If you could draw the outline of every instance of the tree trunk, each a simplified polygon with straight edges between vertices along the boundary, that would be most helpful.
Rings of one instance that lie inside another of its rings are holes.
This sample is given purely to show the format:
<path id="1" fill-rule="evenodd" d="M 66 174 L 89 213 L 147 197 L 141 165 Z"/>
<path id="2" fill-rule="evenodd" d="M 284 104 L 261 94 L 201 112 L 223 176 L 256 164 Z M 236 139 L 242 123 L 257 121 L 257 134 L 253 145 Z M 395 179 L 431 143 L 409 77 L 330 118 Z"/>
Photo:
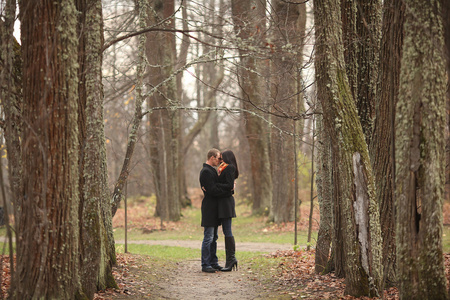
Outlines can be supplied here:
<path id="1" fill-rule="evenodd" d="M 80 227 L 81 275 L 83 290 L 86 296 L 91 299 L 98 290 L 103 290 L 108 287 L 117 287 L 112 272 L 112 265 L 115 261 L 115 249 L 112 228 L 111 206 L 107 180 L 106 149 L 104 132 L 102 70 L 103 25 L 101 0 L 87 5 L 86 0 L 77 0 L 77 8 L 79 12 L 78 34 L 80 38 L 79 47 L 79 116 L 80 164 Z"/>
<path id="2" fill-rule="evenodd" d="M 345 293 L 356 297 L 363 296 L 379 296 L 382 278 L 381 257 L 381 237 L 378 206 L 375 198 L 374 184 L 367 146 L 345 71 L 340 16 L 339 1 L 333 0 L 315 2 L 316 41 L 316 73 L 318 94 L 323 110 L 324 124 L 332 143 L 335 201 L 338 205 L 340 214 L 335 217 L 338 221 L 336 226 L 342 237 L 343 249 L 336 249 L 341 251 L 346 281 L 346 288 Z"/>
<path id="3" fill-rule="evenodd" d="M 394 191 L 394 136 L 395 108 L 398 98 L 401 52 L 403 41 L 403 33 L 404 13 L 405 9 L 403 1 L 393 0 L 384 3 L 383 35 L 381 46 L 381 57 L 378 94 L 376 104 L 373 135 L 370 146 L 371 159 L 375 178 L 378 203 L 380 204 L 380 218 L 383 246 L 383 262 L 385 283 L 391 286 L 396 283 L 396 261 L 395 238 Z"/>
<path id="4" fill-rule="evenodd" d="M 57 2 L 41 0 L 42 1 L 19 1 L 23 55 L 23 86 L 24 104 L 23 117 L 25 126 L 21 137 L 23 142 L 22 155 L 24 178 L 20 196 L 17 203 L 21 211 L 20 218 L 16 220 L 17 270 L 12 283 L 12 299 L 74 299 L 80 295 L 81 289 L 79 271 L 79 229 L 78 212 L 79 206 L 78 133 L 77 118 L 78 114 L 77 71 L 78 36 L 76 32 L 77 16 L 74 1 Z"/>
<path id="5" fill-rule="evenodd" d="M 192 201 L 189 197 L 187 189 L 185 169 L 184 164 L 180 163 L 178 170 L 179 188 L 181 200 L 180 204 L 182 208 L 192 205 Z M 179 52 L 177 57 L 177 61 L 176 68 L 177 70 L 185 66 L 187 59 L 188 52 L 190 44 L 190 39 L 187 35 L 183 35 L 181 44 Z M 182 86 L 183 71 L 176 75 L 177 89 L 177 99 L 185 106 L 184 100 L 183 85 Z M 189 31 L 188 22 L 187 8 L 189 4 L 189 0 L 184 0 L 182 10 L 182 25 L 184 31 Z M 181 161 L 184 161 L 186 155 L 184 140 L 182 136 L 180 136 L 180 143 L 179 156 Z M 182 128 L 186 128 L 186 125 L 184 121 L 183 115 L 181 115 L 180 121 L 182 124 Z"/>
<path id="6" fill-rule="evenodd" d="M 261 43 L 264 41 L 265 27 L 264 23 L 265 17 L 265 2 L 256 2 L 253 7 L 251 1 L 232 0 L 232 15 L 234 27 L 236 34 L 243 44 L 239 49 L 242 67 L 238 71 L 239 83 L 243 97 L 243 108 L 249 111 L 257 111 L 255 107 L 264 105 L 267 89 L 264 82 L 259 75 L 264 69 L 263 62 L 260 62 L 254 57 L 247 56 L 248 52 L 245 48 L 249 46 L 250 37 Z M 272 181 L 270 161 L 270 130 L 266 122 L 248 112 L 244 112 L 246 135 L 249 144 L 250 152 L 253 204 L 253 213 L 268 213 L 271 207 L 273 186 Z M 252 10 L 256 16 L 251 16 Z"/>
<path id="7" fill-rule="evenodd" d="M 446 188 L 447 186 L 446 192 L 450 194 L 450 2 L 446 0 L 441 0 L 442 10 L 442 15 L 444 31 L 445 47 L 444 56 L 446 60 L 447 80 L 447 114 L 446 137 Z"/>
<path id="8" fill-rule="evenodd" d="M 157 201 L 156 214 L 163 220 L 177 221 L 180 217 L 181 211 L 178 174 L 179 161 L 180 111 L 169 109 L 178 105 L 176 97 L 176 80 L 171 79 L 150 96 L 149 105 L 150 110 L 157 107 L 167 107 L 167 109 L 153 111 L 150 115 L 150 153 Z M 149 83 L 152 88 L 169 78 L 172 73 L 176 60 L 175 35 L 172 33 L 152 32 L 147 34 L 147 48 L 146 53 L 149 64 Z M 152 26 L 166 19 L 161 25 L 170 29 L 174 29 L 174 18 L 170 16 L 174 15 L 174 1 L 149 0 L 150 5 L 148 26 Z"/>
<path id="9" fill-rule="evenodd" d="M 291 4 L 278 0 L 273 0 L 272 5 L 275 14 L 274 21 L 273 43 L 278 51 L 274 53 L 271 66 L 271 97 L 274 101 L 272 112 L 283 117 L 272 117 L 273 124 L 284 131 L 293 132 L 293 126 L 289 115 L 297 113 L 298 94 L 302 87 L 298 86 L 299 78 L 299 70 L 302 65 L 303 38 L 305 33 L 306 13 L 306 5 Z M 277 223 L 293 221 L 295 204 L 294 199 L 294 167 L 295 163 L 294 142 L 292 138 L 284 135 L 276 127 L 271 134 L 271 147 L 272 177 L 278 181 L 273 186 L 272 207 L 269 218 Z M 280 50 L 290 46 L 296 50 L 290 54 Z"/>
<path id="10" fill-rule="evenodd" d="M 443 47 L 443 34 L 442 21 L 437 10 L 439 0 L 430 1 L 410 0 L 404 2 L 407 8 L 405 12 L 404 41 L 401 66 L 399 98 L 396 110 L 396 185 L 395 190 L 397 259 L 400 299 L 448 299 L 442 247 L 443 218 L 442 211 L 444 197 L 445 171 L 444 133 L 445 127 L 445 93 L 446 87 L 444 62 L 441 55 Z"/>
<path id="11" fill-rule="evenodd" d="M 8 157 L 8 174 L 10 185 L 12 202 L 15 204 L 20 195 L 22 176 L 21 147 L 20 138 L 23 124 L 22 115 L 23 98 L 22 97 L 22 68 L 21 47 L 15 39 L 13 35 L 16 7 L 15 1 L 9 0 L 5 7 L 5 22 L 0 21 L 0 52 L 1 60 L 3 63 L 0 69 L 0 99 L 3 99 L 2 103 L 5 119 L 5 138 Z M 17 205 L 13 205 L 16 219 L 20 218 L 20 212 Z"/>
<path id="12" fill-rule="evenodd" d="M 6 233 L 8 238 L 10 261 L 10 274 L 11 278 L 15 278 L 15 269 L 13 243 L 12 225 L 9 217 L 10 211 L 8 207 L 10 203 L 13 203 L 13 210 L 17 220 L 20 216 L 20 212 L 17 205 L 17 200 L 20 195 L 20 190 L 22 182 L 22 172 L 20 135 L 22 130 L 22 105 L 23 99 L 21 96 L 22 72 L 22 64 L 20 46 L 15 39 L 13 35 L 16 10 L 16 1 L 8 0 L 4 7 L 4 22 L 0 20 L 0 60 L 2 64 L 0 67 L 0 97 L 5 118 L 4 135 L 6 147 L 6 152 L 8 155 L 8 175 L 10 184 L 11 198 L 7 199 L 4 187 L 3 176 L 3 172 L 1 177 L 2 183 L 3 204 L 4 220 L 6 224 Z M 4 295 L 0 293 L 1 297 Z"/>
<path id="13" fill-rule="evenodd" d="M 381 10 L 382 4 L 380 0 L 363 1 L 361 0 L 345 0 L 341 2 L 342 11 L 344 46 L 344 55 L 346 63 L 347 74 L 353 97 L 356 102 L 358 113 L 365 137 L 367 142 L 371 141 L 372 123 L 374 112 L 377 79 L 379 67 L 379 46 L 381 34 Z"/>
<path id="14" fill-rule="evenodd" d="M 331 150 L 330 139 L 326 136 L 326 132 L 324 131 L 322 119 L 319 113 L 316 121 L 318 134 L 317 151 L 317 166 L 316 183 L 320 214 L 320 222 L 315 254 L 315 272 L 320 274 L 326 271 L 328 260 L 330 256 L 330 252 L 333 234 L 333 197 L 333 188 L 331 162 Z"/>

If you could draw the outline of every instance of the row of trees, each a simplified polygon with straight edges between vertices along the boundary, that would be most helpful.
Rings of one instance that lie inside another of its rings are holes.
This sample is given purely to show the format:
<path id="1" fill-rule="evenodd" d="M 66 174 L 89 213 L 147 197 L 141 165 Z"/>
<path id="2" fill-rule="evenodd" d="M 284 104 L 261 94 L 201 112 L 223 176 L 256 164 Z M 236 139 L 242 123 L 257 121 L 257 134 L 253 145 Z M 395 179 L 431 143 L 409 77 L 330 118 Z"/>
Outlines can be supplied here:
<path id="1" fill-rule="evenodd" d="M 295 201 L 295 160 L 299 137 L 306 141 L 305 119 L 315 116 L 319 141 L 317 186 L 321 210 L 321 224 L 316 252 L 316 271 L 332 271 L 346 278 L 346 293 L 356 296 L 380 295 L 385 282 L 397 283 L 404 299 L 447 298 L 442 251 L 442 204 L 444 197 L 445 171 L 443 165 L 446 134 L 444 36 L 448 37 L 448 4 L 443 0 L 425 2 L 416 0 L 396 1 L 319 0 L 314 2 L 315 64 L 317 103 L 309 96 L 305 104 L 305 70 L 310 60 L 304 59 L 309 35 L 307 2 L 278 0 L 269 1 L 205 0 L 197 3 L 148 0 L 111 2 L 103 7 L 100 1 L 19 1 L 20 46 L 13 36 L 17 1 L 6 0 L 2 2 L 0 83 L 9 176 L 17 251 L 17 264 L 13 269 L 12 298 L 91 298 L 96 290 L 115 285 L 110 271 L 115 259 L 111 220 L 122 198 L 129 176 L 138 170 L 142 161 L 149 160 L 148 171 L 157 200 L 156 211 L 162 220 L 179 220 L 183 206 L 188 204 L 187 195 L 188 178 L 196 176 L 206 150 L 211 147 L 232 147 L 247 170 L 254 213 L 267 212 L 273 221 L 282 222 L 293 220 Z M 118 130 L 120 113 L 130 115 L 129 128 Z M 122 144 L 123 156 L 116 148 Z"/>
<path id="2" fill-rule="evenodd" d="M 137 162 L 151 161 L 147 167 L 151 172 L 139 170 L 140 166 L 131 164 L 119 174 L 116 167 L 114 179 L 121 175 L 124 179 L 132 168 L 130 176 L 142 178 L 153 183 L 151 191 L 157 198 L 156 213 L 163 220 L 179 220 L 182 208 L 190 203 L 187 194 L 187 186 L 198 186 L 198 180 L 186 180 L 197 178 L 198 168 L 204 160 L 205 147 L 233 148 L 237 153 L 246 175 L 239 185 L 252 205 L 254 213 L 267 213 L 274 222 L 292 221 L 294 217 L 294 167 L 295 151 L 294 140 L 303 135 L 304 102 L 305 90 L 301 73 L 309 64 L 303 60 L 304 43 L 306 35 L 306 4 L 292 5 L 283 1 L 271 1 L 242 2 L 205 0 L 199 3 L 168 1 L 150 1 L 148 7 L 138 6 L 139 11 L 145 9 L 147 15 L 145 52 L 148 65 L 142 88 L 148 100 L 135 118 L 147 121 L 135 133 L 140 137 L 132 146 Z M 120 55 L 136 58 L 136 48 L 130 47 L 126 43 L 134 44 L 116 32 L 126 29 L 135 32 L 139 30 L 130 19 L 130 11 L 117 9 L 117 3 L 108 7 L 110 22 L 106 21 L 108 38 L 105 61 L 109 81 L 105 82 L 106 92 L 115 102 L 108 108 L 124 102 L 133 104 L 135 99 L 129 100 L 129 91 L 136 82 L 128 80 L 128 66 L 124 66 L 116 75 Z M 121 118 L 116 109 L 111 109 L 107 118 L 106 136 L 117 140 L 118 127 L 111 121 Z M 298 122 L 298 134 L 293 138 L 294 122 Z M 120 41 L 121 45 L 114 48 L 114 41 Z M 113 87 L 119 81 L 122 87 Z M 123 154 L 129 150 L 122 147 Z M 112 141 L 115 145 L 125 144 Z M 133 32 L 128 38 L 136 36 Z"/>
<path id="3" fill-rule="evenodd" d="M 110 270 L 115 262 L 115 249 L 112 231 L 110 195 L 107 184 L 106 153 L 103 122 L 102 59 L 103 42 L 101 1 L 55 1 L 19 1 L 20 37 L 20 48 L 13 36 L 16 12 L 16 1 L 2 1 L 1 48 L 1 100 L 4 116 L 4 132 L 8 157 L 8 167 L 14 212 L 14 226 L 17 262 L 15 266 L 11 263 L 12 283 L 10 293 L 11 299 L 57 299 L 92 298 L 96 290 L 117 286 Z"/>
<path id="4" fill-rule="evenodd" d="M 380 296 L 385 283 L 398 285 L 401 299 L 448 299 L 442 252 L 442 208 L 445 195 L 445 140 L 449 138 L 446 108 L 446 91 L 448 83 L 445 70 L 449 43 L 444 47 L 444 20 L 448 21 L 448 3 L 444 1 L 331 1 L 315 1 L 315 21 L 316 47 L 315 60 L 318 96 L 324 117 L 319 121 L 321 146 L 319 192 L 321 200 L 321 223 L 316 252 L 316 272 L 323 272 L 334 268 L 336 275 L 346 277 L 346 292 L 355 296 Z"/>
<path id="5" fill-rule="evenodd" d="M 223 79 L 225 67 L 216 62 L 227 61 L 231 64 L 243 62 L 244 76 L 255 77 L 249 68 L 257 63 L 264 72 L 270 70 L 259 61 L 267 61 L 274 45 L 259 45 L 259 53 L 267 56 L 258 60 L 252 58 L 250 49 L 255 46 L 242 40 L 250 38 L 248 25 L 240 23 L 253 8 L 247 7 L 245 11 L 236 10 L 237 4 L 232 2 L 235 24 L 228 27 L 238 35 L 245 31 L 245 36 L 229 41 L 218 49 L 233 48 L 234 58 L 224 58 L 225 52 L 205 48 L 203 55 L 185 64 L 187 54 L 177 53 L 175 38 L 175 1 L 138 1 L 132 19 L 137 24 L 132 34 L 113 37 L 105 42 L 103 38 L 103 14 L 101 1 L 63 1 L 59 3 L 42 0 L 35 3 L 8 1 L 2 1 L 1 52 L 1 96 L 4 115 L 4 128 L 17 250 L 17 265 L 11 265 L 13 281 L 10 293 L 12 298 L 92 298 L 94 291 L 115 285 L 111 272 L 115 259 L 111 220 L 120 202 L 131 167 L 134 149 L 143 130 L 148 130 L 150 143 L 148 150 L 157 202 L 157 211 L 163 220 L 178 220 L 186 191 L 183 163 L 187 149 L 217 106 L 215 98 L 218 87 Z M 138 60 L 133 88 L 135 108 L 122 169 L 116 180 L 112 197 L 108 184 L 103 108 L 102 57 L 106 49 L 134 36 L 138 36 Z M 188 109 L 180 100 L 181 73 L 190 65 L 200 65 L 211 74 L 216 74 L 212 83 L 204 81 L 206 92 L 200 89 L 207 113 L 199 117 L 188 133 L 181 135 L 181 110 Z M 254 111 L 258 108 L 247 95 L 247 123 L 255 127 L 249 139 L 255 144 L 249 148 L 259 151 L 257 142 L 262 129 L 268 140 L 263 143 L 264 170 L 269 173 L 258 176 L 270 178 L 268 141 L 271 134 L 267 118 L 263 123 Z M 203 37 L 211 39 L 210 45 L 216 46 L 226 42 L 225 35 L 215 28 L 210 31 L 201 29 Z M 18 10 L 20 25 L 20 44 L 16 42 L 13 34 Z M 279 1 L 276 11 L 287 18 L 288 6 Z M 265 23 L 264 5 L 254 21 Z M 286 102 L 287 92 L 292 93 L 292 86 L 288 85 L 279 102 Z M 291 23 L 285 28 L 280 26 L 279 37 L 291 30 Z M 268 82 L 258 97 L 274 88 Z M 243 42 L 238 48 L 229 45 L 239 39 Z M 280 114 L 286 117 L 286 109 L 280 103 Z M 142 120 L 148 116 L 148 127 L 142 126 Z M 187 15 L 186 6 L 180 6 L 183 16 Z M 295 12 L 290 22 L 299 18 L 299 12 Z M 264 201 L 266 209 L 270 210 L 271 201 Z M 189 29 L 186 25 L 182 34 L 189 36 Z M 270 103 L 265 103 L 264 110 L 270 112 Z M 297 82 L 285 75 L 288 80 L 282 83 Z M 280 215 L 286 213 L 278 203 Z M 236 98 L 242 99 L 243 88 Z M 211 134 L 212 139 L 218 139 L 217 134 Z M 242 72 L 233 68 L 234 75 Z M 292 203 L 293 199 L 289 197 L 284 200 Z M 288 179 L 287 184 L 292 191 L 292 185 Z M 243 77 L 238 80 L 246 82 L 247 78 Z M 267 191 L 271 194 L 271 182 Z M 295 75 L 296 68 L 289 71 Z M 253 174 L 258 175 L 258 166 Z M 278 52 L 280 64 L 283 60 Z"/>

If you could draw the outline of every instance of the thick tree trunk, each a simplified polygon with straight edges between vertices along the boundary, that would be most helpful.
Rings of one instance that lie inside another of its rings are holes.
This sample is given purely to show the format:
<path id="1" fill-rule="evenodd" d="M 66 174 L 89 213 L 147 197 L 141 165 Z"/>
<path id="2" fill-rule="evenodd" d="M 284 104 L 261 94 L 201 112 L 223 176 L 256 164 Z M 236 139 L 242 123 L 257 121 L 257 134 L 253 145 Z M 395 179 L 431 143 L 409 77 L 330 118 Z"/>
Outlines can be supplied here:
<path id="1" fill-rule="evenodd" d="M 395 238 L 394 191 L 394 136 L 395 106 L 397 102 L 398 96 L 400 69 L 401 53 L 403 41 L 403 33 L 404 13 L 405 9 L 403 1 L 397 0 L 393 0 L 384 3 L 383 31 L 381 47 L 381 56 L 378 93 L 375 112 L 376 111 L 373 134 L 370 146 L 371 159 L 375 178 L 378 203 L 380 204 L 380 218 L 383 246 L 383 262 L 385 283 L 390 286 L 396 283 L 396 261 Z"/>
<path id="2" fill-rule="evenodd" d="M 324 125 L 332 141 L 334 194 L 336 205 L 340 212 L 336 217 L 338 230 L 342 237 L 342 249 L 338 249 L 341 253 L 344 264 L 346 283 L 345 293 L 354 296 L 379 296 L 382 278 L 381 254 L 381 237 L 378 206 L 375 198 L 374 184 L 367 146 L 355 104 L 349 87 L 345 69 L 342 41 L 341 21 L 339 6 L 339 1 L 331 0 L 315 2 L 316 42 L 316 73 L 318 94 L 323 110 Z"/>
<path id="3" fill-rule="evenodd" d="M 293 132 L 293 125 L 289 115 L 297 113 L 298 94 L 301 90 L 298 70 L 301 69 L 302 63 L 303 39 L 305 33 L 306 13 L 306 5 L 290 4 L 277 0 L 273 0 L 272 5 L 275 14 L 274 21 L 273 43 L 278 50 L 284 49 L 290 45 L 295 49 L 294 53 L 289 54 L 283 51 L 274 53 L 271 66 L 271 97 L 274 102 L 272 108 L 274 114 L 284 116 L 271 118 L 274 125 L 287 132 Z M 294 161 L 296 153 L 294 153 L 294 140 L 282 133 L 277 129 L 272 129 L 271 140 L 271 147 L 272 177 L 277 179 L 277 184 L 273 185 L 272 208 L 270 212 L 270 219 L 277 223 L 293 221 L 295 204 L 294 195 L 294 180 L 295 176 Z"/>
<path id="4" fill-rule="evenodd" d="M 265 27 L 263 21 L 265 18 L 265 2 L 257 2 L 253 4 L 249 1 L 232 0 L 232 15 L 235 31 L 238 37 L 244 43 L 239 50 L 241 57 L 242 68 L 239 69 L 238 74 L 243 97 L 243 108 L 250 111 L 257 111 L 255 107 L 264 105 L 267 88 L 263 80 L 259 74 L 264 72 L 265 66 L 255 58 L 245 55 L 249 53 L 244 49 L 250 45 L 244 44 L 250 41 L 250 37 L 262 43 L 264 41 Z M 252 213 L 268 213 L 271 207 L 273 188 L 270 161 L 270 129 L 266 122 L 246 112 L 244 113 L 246 134 L 250 150 L 251 172 L 253 202 Z M 257 15 L 252 18 L 250 15 L 252 11 Z"/>
<path id="5" fill-rule="evenodd" d="M 149 109 L 160 107 L 167 107 L 167 109 L 154 111 L 149 115 L 150 123 L 150 150 L 152 169 L 157 201 L 156 214 L 163 220 L 179 221 L 181 211 L 178 174 L 182 173 L 178 171 L 179 166 L 180 128 L 180 112 L 176 109 L 169 109 L 178 105 L 176 84 L 176 80 L 171 79 L 150 96 Z M 176 62 L 175 34 L 171 33 L 153 32 L 147 34 L 147 48 L 146 53 L 149 64 L 149 82 L 151 87 L 155 87 L 168 78 L 174 72 L 173 67 Z M 174 1 L 149 0 L 150 8 L 148 15 L 149 19 L 148 25 L 152 26 L 168 18 L 161 26 L 165 26 L 169 28 L 174 28 L 174 18 L 169 18 L 174 14 Z"/>
<path id="6" fill-rule="evenodd" d="M 401 66 L 399 99 L 396 110 L 396 180 L 395 195 L 396 219 L 396 234 L 398 281 L 400 299 L 448 299 L 442 245 L 443 220 L 442 211 L 444 196 L 445 174 L 444 132 L 445 126 L 445 95 L 446 87 L 444 62 L 442 58 L 443 40 L 442 21 L 437 10 L 439 0 L 430 1 L 410 0 L 404 2 L 407 8 L 405 12 L 404 41 Z"/>
<path id="7" fill-rule="evenodd" d="M 106 153 L 103 118 L 103 100 L 102 69 L 103 25 L 101 0 L 87 5 L 85 0 L 77 0 L 77 7 L 79 14 L 78 32 L 80 37 L 79 50 L 79 117 L 80 163 L 80 227 L 81 275 L 83 290 L 88 298 L 93 298 L 95 292 L 110 287 L 117 287 L 112 274 L 112 265 L 115 261 L 115 249 L 112 228 L 111 206 L 107 182 L 107 176 Z"/>
<path id="8" fill-rule="evenodd" d="M 23 86 L 24 104 L 23 117 L 25 126 L 22 135 L 22 157 L 24 178 L 20 197 L 17 203 L 21 211 L 20 219 L 16 220 L 17 270 L 12 285 L 12 299 L 73 299 L 80 295 L 81 289 L 79 271 L 79 230 L 78 211 L 79 207 L 78 132 L 77 120 L 78 110 L 77 76 L 78 66 L 77 61 L 78 45 L 76 8 L 73 1 L 19 1 L 23 55 Z"/>

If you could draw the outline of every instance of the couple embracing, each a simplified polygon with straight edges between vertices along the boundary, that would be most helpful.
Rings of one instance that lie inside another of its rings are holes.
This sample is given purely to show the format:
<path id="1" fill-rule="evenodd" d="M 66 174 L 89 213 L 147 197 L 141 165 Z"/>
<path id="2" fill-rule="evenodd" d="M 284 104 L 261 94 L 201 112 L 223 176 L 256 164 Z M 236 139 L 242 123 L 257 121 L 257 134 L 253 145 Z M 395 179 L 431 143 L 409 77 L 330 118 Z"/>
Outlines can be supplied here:
<path id="1" fill-rule="evenodd" d="M 239 173 L 235 156 L 231 150 L 227 150 L 221 153 L 218 149 L 213 148 L 207 152 L 207 160 L 203 165 L 200 175 L 200 182 L 204 195 L 201 207 L 202 217 L 201 226 L 204 227 L 204 236 L 201 251 L 201 263 L 203 272 L 213 273 L 217 271 L 230 271 L 234 268 L 237 270 L 238 263 L 235 257 L 235 242 L 231 227 L 232 222 L 232 218 L 236 217 L 235 209 L 234 192 L 235 181 L 238 177 Z M 216 253 L 218 234 L 218 226 L 222 225 L 223 233 L 225 237 L 226 263 L 224 267 L 219 266 Z"/>

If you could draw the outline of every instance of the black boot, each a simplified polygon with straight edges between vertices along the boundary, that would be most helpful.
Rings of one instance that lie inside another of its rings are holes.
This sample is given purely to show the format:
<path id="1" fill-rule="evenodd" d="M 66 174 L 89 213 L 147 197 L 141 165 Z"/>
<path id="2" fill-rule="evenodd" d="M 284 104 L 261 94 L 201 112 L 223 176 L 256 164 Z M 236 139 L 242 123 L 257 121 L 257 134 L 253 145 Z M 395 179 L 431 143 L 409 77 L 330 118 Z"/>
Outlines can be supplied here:
<path id="1" fill-rule="evenodd" d="M 235 268 L 237 272 L 238 268 L 238 263 L 235 257 L 235 241 L 234 237 L 225 237 L 225 241 L 226 259 L 226 263 L 225 267 L 220 271 L 232 271 L 234 267 Z"/>

